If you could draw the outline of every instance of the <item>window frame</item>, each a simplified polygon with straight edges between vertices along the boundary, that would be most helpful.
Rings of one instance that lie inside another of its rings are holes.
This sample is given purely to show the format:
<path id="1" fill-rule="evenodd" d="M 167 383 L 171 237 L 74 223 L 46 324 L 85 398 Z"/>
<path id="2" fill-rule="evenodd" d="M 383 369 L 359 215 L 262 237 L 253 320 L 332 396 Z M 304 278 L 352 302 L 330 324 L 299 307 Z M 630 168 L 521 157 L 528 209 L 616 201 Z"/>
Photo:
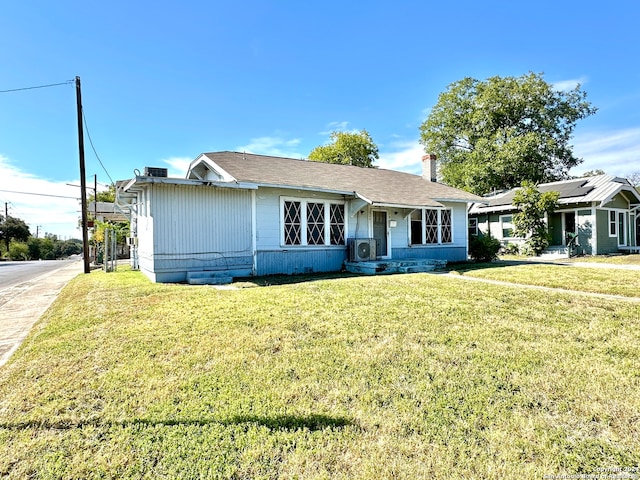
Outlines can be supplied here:
<path id="1" fill-rule="evenodd" d="M 281 248 L 296 248 L 300 247 L 309 248 L 324 248 L 331 247 L 343 248 L 346 246 L 348 226 L 347 221 L 346 202 L 342 200 L 333 200 L 318 198 L 311 198 L 280 196 L 279 221 L 280 243 Z M 300 204 L 299 243 L 286 243 L 287 239 L 285 216 L 285 207 L 286 203 L 296 203 Z M 322 217 L 322 229 L 323 241 L 316 243 L 309 243 L 310 214 L 309 207 L 310 204 L 323 204 Z M 338 205 L 342 207 L 342 222 L 331 222 L 336 219 L 331 205 Z M 340 225 L 342 229 L 342 237 L 343 243 L 331 243 L 340 235 L 335 235 L 337 226 L 339 232 Z"/>
<path id="2" fill-rule="evenodd" d="M 618 238 L 618 210 L 608 210 L 608 233 L 610 238 Z"/>
<path id="3" fill-rule="evenodd" d="M 478 234 L 479 223 L 477 217 L 471 217 L 469 218 L 468 219 L 468 233 L 470 237 L 472 235 L 477 236 Z"/>
<path id="4" fill-rule="evenodd" d="M 453 245 L 454 241 L 455 237 L 454 233 L 453 208 L 421 208 L 413 211 L 409 217 L 408 227 L 409 231 L 408 239 L 411 246 Z M 413 218 L 414 212 L 420 211 L 420 223 L 421 243 L 413 243 L 414 235 L 414 231 L 413 224 L 419 221 Z M 449 241 L 443 242 L 443 226 L 442 219 L 444 210 L 449 213 Z M 431 229 L 436 228 L 436 242 L 427 242 L 427 227 Z M 427 225 L 427 211 L 436 211 L 436 224 L 431 223 Z"/>
<path id="5" fill-rule="evenodd" d="M 513 214 L 505 214 L 499 216 L 500 230 L 501 234 L 501 238 L 506 239 L 510 239 L 519 238 L 515 236 L 515 229 L 513 223 Z M 505 224 L 511 226 L 506 228 L 510 230 L 510 234 L 505 236 Z M 509 217 L 509 220 L 504 220 Z"/>

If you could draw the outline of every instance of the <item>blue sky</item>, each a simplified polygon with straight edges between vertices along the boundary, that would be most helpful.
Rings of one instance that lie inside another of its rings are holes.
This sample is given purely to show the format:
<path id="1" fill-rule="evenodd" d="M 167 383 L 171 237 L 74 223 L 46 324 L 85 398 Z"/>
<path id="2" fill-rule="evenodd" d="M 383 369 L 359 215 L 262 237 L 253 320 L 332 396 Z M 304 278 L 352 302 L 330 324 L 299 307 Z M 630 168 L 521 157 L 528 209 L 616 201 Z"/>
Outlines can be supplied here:
<path id="1" fill-rule="evenodd" d="M 309 1 L 126 1 L 96 2 L 32 0 L 5 3 L 0 21 L 4 45 L 0 52 L 0 90 L 61 83 L 80 75 L 87 129 L 103 168 L 85 134 L 86 172 L 91 183 L 95 173 L 100 184 L 131 177 L 146 166 L 168 167 L 173 175 L 184 176 L 188 162 L 204 151 L 232 150 L 304 158 L 315 147 L 327 142 L 330 130 L 367 129 L 380 148 L 379 166 L 416 173 L 420 172 L 419 126 L 448 85 L 465 77 L 518 76 L 533 71 L 561 89 L 581 84 L 598 113 L 578 123 L 572 144 L 584 163 L 570 172 L 576 175 L 596 167 L 620 176 L 640 171 L 640 67 L 638 63 L 640 4 L 630 0 L 607 2 L 550 1 L 524 2 L 502 1 Z M 0 94 L 0 201 L 8 203 L 9 214 L 24 219 L 34 231 L 77 237 L 78 200 L 13 193 L 26 192 L 78 197 L 79 176 L 75 87 L 71 84 Z"/>

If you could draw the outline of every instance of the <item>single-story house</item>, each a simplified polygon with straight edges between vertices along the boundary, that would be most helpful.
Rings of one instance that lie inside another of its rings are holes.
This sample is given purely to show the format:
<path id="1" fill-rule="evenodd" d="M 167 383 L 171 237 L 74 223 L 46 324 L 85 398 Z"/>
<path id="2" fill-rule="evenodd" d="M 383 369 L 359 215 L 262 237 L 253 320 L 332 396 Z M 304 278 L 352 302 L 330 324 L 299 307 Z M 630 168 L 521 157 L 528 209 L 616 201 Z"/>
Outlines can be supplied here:
<path id="1" fill-rule="evenodd" d="M 547 218 L 551 239 L 550 247 L 574 247 L 574 253 L 589 255 L 606 254 L 634 250 L 640 245 L 640 194 L 626 179 L 607 175 L 599 175 L 562 181 L 540 184 L 537 188 L 542 192 L 554 191 L 559 193 L 559 207 Z M 495 195 L 484 197 L 484 203 L 474 203 L 469 210 L 469 234 L 488 233 L 505 244 L 512 243 L 521 244 L 525 239 L 514 237 L 513 214 L 518 211 L 512 204 L 516 188 Z"/>
<path id="2" fill-rule="evenodd" d="M 378 168 L 365 168 L 235 152 L 202 153 L 191 163 L 185 178 L 169 178 L 165 169 L 146 167 L 144 174 L 117 184 L 117 203 L 119 208 L 127 212 L 131 221 L 132 262 L 154 282 L 184 282 L 191 273 L 201 271 L 221 271 L 232 277 L 259 275 L 341 271 L 347 261 L 382 259 L 386 260 L 423 258 L 456 261 L 466 260 L 468 255 L 467 212 L 471 202 L 481 201 L 481 197 L 436 182 L 435 155 L 423 156 L 423 176 Z"/>

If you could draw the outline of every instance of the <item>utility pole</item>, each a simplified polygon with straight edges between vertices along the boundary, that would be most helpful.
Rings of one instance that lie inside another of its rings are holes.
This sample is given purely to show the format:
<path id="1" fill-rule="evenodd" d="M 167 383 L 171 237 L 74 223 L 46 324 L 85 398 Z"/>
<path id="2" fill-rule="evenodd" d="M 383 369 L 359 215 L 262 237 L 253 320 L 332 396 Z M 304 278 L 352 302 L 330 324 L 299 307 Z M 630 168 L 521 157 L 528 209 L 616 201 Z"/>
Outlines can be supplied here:
<path id="1" fill-rule="evenodd" d="M 83 246 L 84 272 L 86 274 L 90 273 L 90 269 L 87 226 L 87 208 L 85 168 L 84 147 L 82 112 L 81 89 L 80 77 L 76 75 L 75 79 L 77 108 L 78 138 L 79 148 L 80 177 L 81 185 L 81 196 L 82 224 Z"/>

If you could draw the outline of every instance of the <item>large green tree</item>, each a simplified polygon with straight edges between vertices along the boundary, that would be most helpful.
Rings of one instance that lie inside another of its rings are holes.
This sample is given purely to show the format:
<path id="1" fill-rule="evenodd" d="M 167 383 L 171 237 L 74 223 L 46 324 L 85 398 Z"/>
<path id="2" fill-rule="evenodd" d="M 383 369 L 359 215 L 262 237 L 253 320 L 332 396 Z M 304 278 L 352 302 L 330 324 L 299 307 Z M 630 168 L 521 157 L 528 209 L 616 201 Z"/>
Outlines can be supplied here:
<path id="1" fill-rule="evenodd" d="M 309 155 L 309 160 L 313 161 L 337 164 L 354 165 L 364 167 L 374 167 L 373 162 L 379 158 L 378 148 L 367 131 L 364 129 L 358 132 L 343 132 L 335 131 L 330 134 L 331 143 L 314 148 Z"/>
<path id="2" fill-rule="evenodd" d="M 579 85 L 568 91 L 559 91 L 544 80 L 542 74 L 529 73 L 520 77 L 492 77 L 484 81 L 468 77 L 453 83 L 439 96 L 438 101 L 420 128 L 421 134 L 420 140 L 426 152 L 438 155 L 440 172 L 443 182 L 477 194 L 485 194 L 497 189 L 506 189 L 519 186 L 524 179 L 538 184 L 567 178 L 569 169 L 583 161 L 576 157 L 569 142 L 577 121 L 595 113 L 596 109 L 586 100 L 586 94 Z"/>
<path id="3" fill-rule="evenodd" d="M 26 242 L 31 235 L 27 224 L 21 219 L 10 216 L 4 217 L 0 215 L 0 240 L 4 241 L 7 251 L 9 251 L 9 245 L 12 240 L 15 240 L 21 242 Z"/>

